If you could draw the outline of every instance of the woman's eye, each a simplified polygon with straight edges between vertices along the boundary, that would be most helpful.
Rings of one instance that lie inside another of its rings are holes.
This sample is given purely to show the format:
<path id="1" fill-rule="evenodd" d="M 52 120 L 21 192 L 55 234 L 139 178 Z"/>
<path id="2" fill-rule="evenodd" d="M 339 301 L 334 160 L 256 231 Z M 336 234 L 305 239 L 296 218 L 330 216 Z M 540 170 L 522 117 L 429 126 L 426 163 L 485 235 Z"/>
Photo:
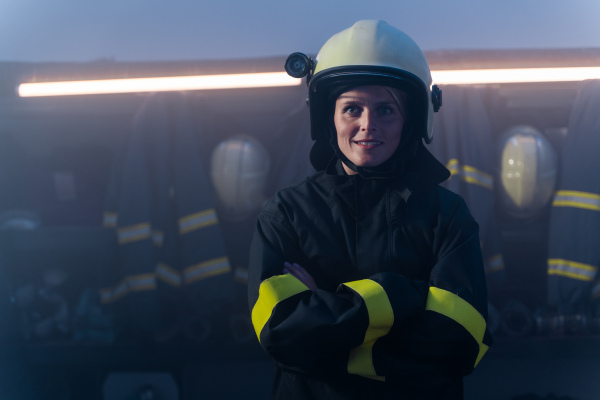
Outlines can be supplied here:
<path id="1" fill-rule="evenodd" d="M 380 115 L 385 115 L 393 113 L 393 109 L 391 107 L 387 106 L 380 106 L 378 110 Z"/>
<path id="2" fill-rule="evenodd" d="M 359 108 L 356 106 L 347 106 L 344 110 L 345 113 L 351 114 L 355 114 L 359 113 Z"/>

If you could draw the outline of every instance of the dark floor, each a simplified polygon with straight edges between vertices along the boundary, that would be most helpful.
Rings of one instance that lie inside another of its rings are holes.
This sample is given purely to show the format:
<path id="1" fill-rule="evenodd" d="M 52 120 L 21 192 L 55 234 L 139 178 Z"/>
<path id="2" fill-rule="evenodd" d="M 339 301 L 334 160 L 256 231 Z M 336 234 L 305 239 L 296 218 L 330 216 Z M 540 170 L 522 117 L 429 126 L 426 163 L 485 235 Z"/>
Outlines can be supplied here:
<path id="1" fill-rule="evenodd" d="M 78 399 L 93 400 L 124 400 L 159 399 L 163 400 L 244 399 L 268 399 L 274 364 L 260 352 L 249 351 L 241 357 L 230 354 L 226 359 L 219 360 L 208 354 L 209 361 L 196 361 L 202 358 L 196 349 L 180 363 L 181 355 L 177 351 L 141 353 L 128 350 L 119 352 L 120 362 L 110 362 L 109 350 L 102 359 L 95 350 L 80 351 L 70 354 L 73 349 L 50 349 L 39 348 L 14 350 L 8 357 L 5 349 L 3 360 L 37 360 L 39 365 L 17 362 L 0 364 L 0 400 L 15 400 Z M 600 337 L 570 339 L 526 339 L 497 341 L 473 373 L 465 379 L 465 400 L 531 400 L 535 399 L 574 400 L 594 400 L 600 398 Z M 57 365 L 52 364 L 58 353 L 63 355 L 62 362 Z M 90 360 L 83 364 L 82 359 Z"/>

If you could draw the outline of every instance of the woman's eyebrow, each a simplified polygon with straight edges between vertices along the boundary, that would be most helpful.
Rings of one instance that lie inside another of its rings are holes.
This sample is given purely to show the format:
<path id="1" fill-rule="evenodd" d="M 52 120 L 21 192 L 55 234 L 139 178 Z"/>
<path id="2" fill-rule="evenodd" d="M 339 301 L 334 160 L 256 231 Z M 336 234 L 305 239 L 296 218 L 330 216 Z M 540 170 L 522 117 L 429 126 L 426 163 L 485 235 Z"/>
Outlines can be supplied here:
<path id="1" fill-rule="evenodd" d="M 338 97 L 338 100 L 341 100 L 345 102 L 359 101 L 361 102 L 365 101 L 361 98 L 356 96 L 348 96 L 342 95 Z M 393 100 L 385 100 L 374 103 L 376 105 L 380 105 L 395 104 L 397 103 Z"/>
<path id="2" fill-rule="evenodd" d="M 354 100 L 360 100 L 360 97 L 354 96 L 345 95 L 341 95 L 336 99 L 339 100 L 347 100 L 345 101 Z"/>

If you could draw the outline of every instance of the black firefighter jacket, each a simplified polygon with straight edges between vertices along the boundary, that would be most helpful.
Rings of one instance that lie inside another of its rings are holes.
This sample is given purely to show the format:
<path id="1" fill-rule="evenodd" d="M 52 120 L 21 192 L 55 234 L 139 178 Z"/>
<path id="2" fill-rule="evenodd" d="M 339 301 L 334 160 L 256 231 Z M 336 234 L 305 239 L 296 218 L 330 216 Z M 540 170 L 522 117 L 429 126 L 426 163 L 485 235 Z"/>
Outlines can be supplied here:
<path id="1" fill-rule="evenodd" d="M 338 163 L 278 193 L 265 207 L 259 217 L 251 248 L 249 278 L 249 301 L 253 324 L 261 345 L 277 364 L 273 395 L 277 399 L 462 399 L 462 377 L 472 371 L 492 341 L 486 329 L 487 295 L 477 225 L 461 197 L 436 185 L 448 177 L 448 171 L 422 146 L 419 166 L 399 177 L 365 179 L 357 175 L 347 176 Z M 300 264 L 314 277 L 319 289 L 312 291 L 295 277 L 282 272 L 285 261 Z"/>

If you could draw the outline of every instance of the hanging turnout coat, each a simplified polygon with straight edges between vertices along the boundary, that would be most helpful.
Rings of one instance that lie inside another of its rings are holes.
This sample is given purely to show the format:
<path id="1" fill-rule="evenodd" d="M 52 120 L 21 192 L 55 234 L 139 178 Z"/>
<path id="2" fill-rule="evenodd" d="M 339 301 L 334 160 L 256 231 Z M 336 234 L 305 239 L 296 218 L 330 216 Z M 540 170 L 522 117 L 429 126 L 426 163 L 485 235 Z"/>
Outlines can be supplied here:
<path id="1" fill-rule="evenodd" d="M 560 314 L 592 313 L 596 316 L 600 316 L 600 250 L 597 239 L 600 235 L 600 179 L 596 172 L 600 166 L 600 160 L 597 153 L 600 142 L 600 117 L 597 110 L 600 105 L 600 80 L 590 80 L 582 82 L 571 112 L 567 138 L 561 154 L 562 162 L 559 185 L 553 200 L 550 217 L 547 270 L 548 276 L 548 301 Z"/>
<path id="2" fill-rule="evenodd" d="M 444 88 L 445 102 L 436 119 L 436 137 L 428 148 L 436 158 L 445 164 L 453 176 L 441 185 L 462 196 L 480 227 L 480 237 L 488 288 L 492 292 L 503 292 L 507 280 L 502 253 L 500 233 L 494 207 L 495 197 L 493 171 L 495 157 L 491 124 L 484 104 L 482 88 L 449 85 Z"/>
<path id="3" fill-rule="evenodd" d="M 280 191 L 266 206 L 259 216 L 250 254 L 249 299 L 253 325 L 261 345 L 278 364 L 272 396 L 276 399 L 462 399 L 462 377 L 472 371 L 492 341 L 486 329 L 487 305 L 485 277 L 478 235 L 478 227 L 461 197 L 437 185 L 448 177 L 448 171 L 420 144 L 417 164 L 398 177 L 364 179 L 358 175 L 346 176 L 339 162 L 293 186 Z M 319 289 L 312 291 L 293 276 L 282 272 L 285 261 L 300 264 L 314 277 Z"/>
<path id="4" fill-rule="evenodd" d="M 194 117 L 194 103 L 183 93 L 153 95 L 147 98 L 135 117 L 131 134 L 116 160 L 107 196 L 104 226 L 115 229 L 119 255 L 102 270 L 101 304 L 122 312 L 127 310 L 125 317 L 130 324 L 145 331 L 159 330 L 171 322 L 175 314 L 181 319 L 220 314 L 226 304 L 230 304 L 234 294 L 233 280 L 223 237 L 212 195 L 212 189 L 208 176 L 204 171 Z"/>

